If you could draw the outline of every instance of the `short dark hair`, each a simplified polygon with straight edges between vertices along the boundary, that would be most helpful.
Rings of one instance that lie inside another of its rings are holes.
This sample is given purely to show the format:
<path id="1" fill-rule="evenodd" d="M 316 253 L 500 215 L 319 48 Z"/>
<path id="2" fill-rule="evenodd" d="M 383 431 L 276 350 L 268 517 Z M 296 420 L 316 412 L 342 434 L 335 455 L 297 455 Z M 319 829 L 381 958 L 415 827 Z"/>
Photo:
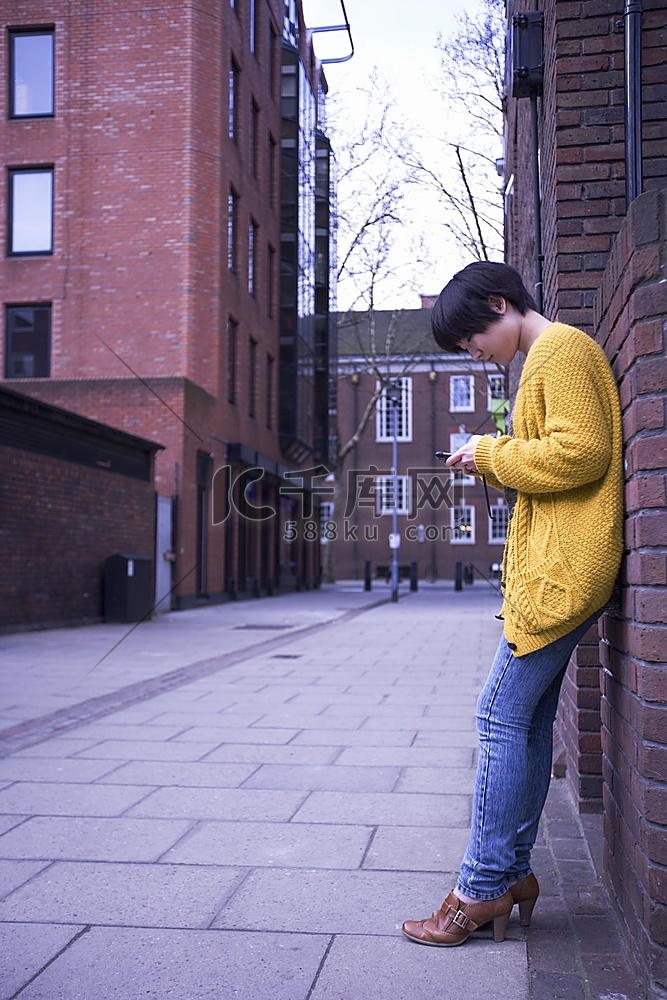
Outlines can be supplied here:
<path id="1" fill-rule="evenodd" d="M 537 308 L 533 298 L 527 290 L 519 273 L 509 265 L 502 263 L 480 261 L 471 263 L 454 275 L 439 295 L 431 314 L 431 327 L 436 342 L 444 351 L 453 352 L 463 351 L 462 341 L 472 334 L 484 332 L 486 328 L 499 319 L 498 313 L 491 308 L 489 300 L 496 295 L 510 302 L 523 315 Z"/>

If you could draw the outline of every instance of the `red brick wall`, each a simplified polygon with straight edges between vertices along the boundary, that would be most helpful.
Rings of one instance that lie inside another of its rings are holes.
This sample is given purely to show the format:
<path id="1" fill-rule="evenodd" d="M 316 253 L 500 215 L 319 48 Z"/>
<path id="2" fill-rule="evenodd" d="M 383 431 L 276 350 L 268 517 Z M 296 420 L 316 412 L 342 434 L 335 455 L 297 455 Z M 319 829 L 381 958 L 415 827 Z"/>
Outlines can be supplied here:
<path id="1" fill-rule="evenodd" d="M 609 261 L 595 305 L 596 336 L 610 358 L 620 387 L 626 446 L 626 549 L 620 612 L 602 619 L 602 747 L 604 755 L 605 869 L 640 963 L 649 969 L 652 980 L 667 990 L 667 887 L 664 876 L 667 857 L 667 515 L 666 505 L 667 435 L 664 422 L 667 399 L 666 319 L 667 311 L 667 188 L 644 194 L 632 204 Z"/>
<path id="2" fill-rule="evenodd" d="M 557 730 L 564 753 L 568 780 L 576 801 L 581 812 L 599 812 L 602 807 L 602 780 L 600 686 L 600 678 L 598 624 L 595 625 L 579 644 L 572 657 L 561 691 Z"/>
<path id="3" fill-rule="evenodd" d="M 103 613 L 102 580 L 105 558 L 118 552 L 154 558 L 155 506 L 153 484 L 124 476 L 0 445 L 0 545 L 3 567 L 0 577 L 0 630 L 14 630 L 17 626 L 42 627 L 100 621 Z"/>
<path id="4" fill-rule="evenodd" d="M 220 440 L 244 443 L 276 461 L 282 460 L 277 431 L 277 359 L 274 369 L 272 428 L 266 427 L 267 355 L 278 358 L 278 273 L 274 273 L 273 315 L 269 314 L 268 274 L 269 244 L 279 251 L 279 162 L 275 162 L 273 199 L 270 192 L 269 135 L 280 145 L 279 50 L 270 81 L 270 20 L 280 41 L 283 10 L 281 0 L 256 3 L 258 46 L 250 52 L 249 5 L 205 0 L 197 4 L 158 0 L 129 0 L 119 8 L 99 0 L 19 0 L 3 7 L 0 28 L 50 23 L 55 26 L 55 116 L 49 119 L 10 120 L 6 112 L 7 86 L 0 93 L 0 145 L 4 167 L 54 163 L 54 251 L 51 256 L 1 259 L 0 276 L 3 303 L 52 302 L 52 362 L 50 380 L 12 380 L 18 389 L 165 445 L 156 463 L 156 487 L 162 495 L 180 494 L 176 578 L 184 575 L 196 561 L 196 450 L 225 450 Z M 238 193 L 238 272 L 227 267 L 227 200 L 231 183 Z M 208 592 L 218 594 L 223 590 L 224 533 L 210 531 Z M 227 400 L 227 326 L 230 315 L 238 324 L 237 403 Z M 238 142 L 227 135 L 228 73 L 232 54 L 239 67 Z M 250 335 L 258 344 L 256 417 L 249 416 L 247 371 Z M 248 229 L 251 216 L 258 225 L 256 296 L 248 292 Z M 252 172 L 252 100 L 259 108 L 258 171 Z M 0 241 L 6 240 L 5 186 L 0 186 Z M 7 80 L 7 44 L 0 45 L 0 79 Z M 163 405 L 122 362 L 149 383 L 168 405 Z M 190 596 L 195 592 L 192 574 L 178 592 Z M 0 356 L 4 348 L 4 322 L 0 326 Z"/>

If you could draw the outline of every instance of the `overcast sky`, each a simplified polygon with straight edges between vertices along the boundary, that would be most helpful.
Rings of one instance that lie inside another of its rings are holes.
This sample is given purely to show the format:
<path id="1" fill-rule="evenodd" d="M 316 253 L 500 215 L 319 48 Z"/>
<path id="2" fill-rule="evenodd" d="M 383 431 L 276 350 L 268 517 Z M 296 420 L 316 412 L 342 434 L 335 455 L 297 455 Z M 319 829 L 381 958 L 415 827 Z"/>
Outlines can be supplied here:
<path id="1" fill-rule="evenodd" d="M 330 93 L 346 94 L 352 118 L 355 113 L 354 90 L 367 80 L 376 65 L 388 80 L 407 121 L 414 121 L 416 127 L 435 136 L 444 134 L 446 127 L 446 112 L 437 94 L 439 59 L 436 45 L 439 33 L 445 38 L 456 30 L 458 14 L 476 8 L 478 0 L 443 1 L 439 0 L 380 0 L 344 0 L 356 53 L 349 62 L 324 66 Z M 398 301 L 389 299 L 382 304 L 386 308 L 418 308 L 420 304 L 418 292 L 437 293 L 457 269 L 469 261 L 449 245 L 441 228 L 433 225 L 428 199 L 424 199 L 422 208 L 413 213 L 413 225 L 421 225 L 428 234 L 430 265 L 424 268 L 423 276 L 418 274 L 413 293 L 402 292 Z M 344 24 L 340 0 L 303 0 L 307 27 Z M 348 54 L 350 46 L 345 33 L 325 34 L 315 35 L 314 44 L 318 59 Z"/>

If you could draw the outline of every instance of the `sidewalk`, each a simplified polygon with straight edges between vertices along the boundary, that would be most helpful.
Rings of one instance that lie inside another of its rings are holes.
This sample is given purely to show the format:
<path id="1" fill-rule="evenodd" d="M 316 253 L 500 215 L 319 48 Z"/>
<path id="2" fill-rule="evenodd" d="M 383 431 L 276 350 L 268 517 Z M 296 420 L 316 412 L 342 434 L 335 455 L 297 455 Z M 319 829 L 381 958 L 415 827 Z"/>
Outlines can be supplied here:
<path id="1" fill-rule="evenodd" d="M 498 638 L 497 599 L 488 588 L 423 587 L 392 605 L 383 586 L 366 595 L 358 585 L 186 612 L 137 629 L 86 677 L 120 633 L 111 626 L 0 637 L 0 682 L 12 681 L 12 706 L 2 716 L 9 753 L 0 768 L 0 998 L 56 1000 L 136 1000 L 143 996 L 184 1000 L 415 1000 L 436 997 L 505 1000 L 641 1000 L 625 967 L 621 942 L 582 830 L 561 783 L 554 783 L 534 860 L 543 891 L 528 932 L 512 917 L 505 942 L 494 944 L 489 930 L 477 933 L 460 949 L 429 949 L 410 943 L 399 932 L 403 919 L 428 915 L 449 891 L 467 839 L 475 754 L 474 705 Z M 49 735 L 55 720 L 67 725 L 62 735 Z"/>

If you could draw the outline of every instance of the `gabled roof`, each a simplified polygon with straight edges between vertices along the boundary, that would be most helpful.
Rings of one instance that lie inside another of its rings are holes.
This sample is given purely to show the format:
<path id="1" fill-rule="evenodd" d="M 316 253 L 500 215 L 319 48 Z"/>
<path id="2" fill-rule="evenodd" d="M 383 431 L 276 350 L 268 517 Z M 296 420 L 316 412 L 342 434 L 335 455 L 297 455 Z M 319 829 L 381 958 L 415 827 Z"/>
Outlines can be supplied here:
<path id="1" fill-rule="evenodd" d="M 431 314 L 429 309 L 377 310 L 371 316 L 375 326 L 375 341 L 377 355 L 385 355 L 388 334 L 393 325 L 393 342 L 390 348 L 391 355 L 433 354 L 440 351 L 431 332 L 430 320 Z M 370 330 L 369 326 L 371 314 L 366 311 L 352 311 L 337 314 L 338 356 L 365 355 L 369 353 Z"/>

